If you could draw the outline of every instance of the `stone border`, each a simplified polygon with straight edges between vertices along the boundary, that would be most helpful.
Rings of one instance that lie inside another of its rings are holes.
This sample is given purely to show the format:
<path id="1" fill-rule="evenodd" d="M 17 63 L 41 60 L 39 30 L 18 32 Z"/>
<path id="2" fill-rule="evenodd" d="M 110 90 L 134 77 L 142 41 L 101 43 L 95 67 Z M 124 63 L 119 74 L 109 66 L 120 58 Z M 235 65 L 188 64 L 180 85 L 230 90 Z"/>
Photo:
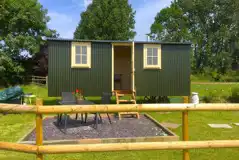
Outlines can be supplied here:
<path id="1" fill-rule="evenodd" d="M 31 128 L 25 133 L 23 137 L 18 140 L 17 143 L 22 143 L 23 140 L 36 128 L 36 123 L 34 123 L 32 128 Z M 45 119 L 55 117 L 53 116 L 45 116 L 47 117 L 43 117 L 43 120 L 45 120 Z"/>
<path id="2" fill-rule="evenodd" d="M 145 116 L 151 120 L 157 125 L 161 128 L 162 128 L 163 131 L 167 133 L 167 134 L 171 136 L 176 136 L 179 140 L 179 136 L 178 136 L 173 132 L 167 128 L 165 127 L 155 119 L 151 116 L 147 114 L 144 114 Z M 169 137 L 168 135 L 167 137 Z"/>
<path id="3" fill-rule="evenodd" d="M 23 137 L 18 140 L 17 143 L 21 143 L 32 131 L 36 128 L 36 123 L 34 123 L 33 126 L 34 127 L 32 127 L 25 133 Z"/>
<path id="4" fill-rule="evenodd" d="M 43 141 L 44 146 L 45 145 L 56 144 L 88 144 L 107 143 L 120 143 L 139 142 L 160 142 L 173 141 L 177 141 L 179 140 L 179 136 L 178 136 L 174 133 L 165 127 L 160 124 L 160 123 L 149 115 L 147 114 L 143 114 L 145 117 L 152 121 L 166 133 L 169 135 L 167 136 L 159 136 L 141 137 L 134 137 L 116 138 L 102 138 L 84 139 L 79 139 L 73 140 L 75 139 L 69 140 L 55 140 Z M 24 137 L 19 140 L 18 143 L 25 144 L 35 144 L 35 141 L 21 141 L 24 139 L 36 128 L 33 128 L 28 134 L 24 135 Z"/>

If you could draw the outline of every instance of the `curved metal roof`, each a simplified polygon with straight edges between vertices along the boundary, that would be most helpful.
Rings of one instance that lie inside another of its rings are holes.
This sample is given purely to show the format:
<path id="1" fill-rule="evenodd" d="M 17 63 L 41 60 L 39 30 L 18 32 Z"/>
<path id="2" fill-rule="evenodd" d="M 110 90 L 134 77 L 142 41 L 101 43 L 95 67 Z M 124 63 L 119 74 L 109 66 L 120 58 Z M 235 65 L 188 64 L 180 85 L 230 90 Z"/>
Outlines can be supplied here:
<path id="1" fill-rule="evenodd" d="M 99 42 L 105 43 L 103 42 L 108 43 L 133 43 L 131 42 L 137 43 L 152 44 L 175 44 L 186 45 L 190 45 L 193 43 L 189 42 L 169 42 L 153 41 L 131 41 L 133 40 L 129 41 L 131 40 L 126 41 L 122 40 L 91 40 L 79 39 L 75 39 L 59 38 L 47 38 L 47 41 L 63 41 L 78 42 L 97 42 L 101 43 Z"/>

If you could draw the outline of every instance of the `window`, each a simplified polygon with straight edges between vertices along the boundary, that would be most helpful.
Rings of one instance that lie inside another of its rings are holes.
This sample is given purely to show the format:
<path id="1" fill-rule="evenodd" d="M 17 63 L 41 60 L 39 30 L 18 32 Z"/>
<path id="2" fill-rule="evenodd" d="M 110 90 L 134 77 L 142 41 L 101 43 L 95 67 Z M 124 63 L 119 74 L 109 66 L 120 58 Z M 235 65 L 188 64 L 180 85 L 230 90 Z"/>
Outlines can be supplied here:
<path id="1" fill-rule="evenodd" d="M 159 43 L 158 45 L 152 44 L 145 44 L 144 47 L 144 60 L 143 65 L 144 63 L 144 69 L 161 69 L 161 46 Z"/>
<path id="2" fill-rule="evenodd" d="M 91 68 L 91 45 L 90 43 L 80 42 L 72 42 L 71 59 L 71 67 L 74 68 Z"/>

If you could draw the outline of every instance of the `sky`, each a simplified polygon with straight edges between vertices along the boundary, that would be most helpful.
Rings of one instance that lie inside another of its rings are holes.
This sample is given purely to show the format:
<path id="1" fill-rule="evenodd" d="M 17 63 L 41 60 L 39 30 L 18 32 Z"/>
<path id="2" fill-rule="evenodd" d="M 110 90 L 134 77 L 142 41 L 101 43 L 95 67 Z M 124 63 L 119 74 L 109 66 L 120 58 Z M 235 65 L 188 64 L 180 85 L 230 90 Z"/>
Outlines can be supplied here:
<path id="1" fill-rule="evenodd" d="M 48 23 L 48 27 L 52 29 L 56 29 L 60 35 L 61 38 L 73 38 L 73 34 L 80 20 L 80 13 L 86 10 L 88 5 L 93 1 L 91 0 L 39 0 L 39 1 L 43 6 L 45 8 L 48 10 L 48 15 L 52 19 Z M 166 7 L 170 5 L 171 1 L 172 0 L 129 0 L 129 2 L 132 6 L 132 8 L 136 11 L 135 20 L 136 21 L 135 26 L 135 30 L 137 33 L 135 40 L 146 40 L 146 34 L 150 32 L 150 27 L 153 22 L 156 15 L 161 9 Z"/>

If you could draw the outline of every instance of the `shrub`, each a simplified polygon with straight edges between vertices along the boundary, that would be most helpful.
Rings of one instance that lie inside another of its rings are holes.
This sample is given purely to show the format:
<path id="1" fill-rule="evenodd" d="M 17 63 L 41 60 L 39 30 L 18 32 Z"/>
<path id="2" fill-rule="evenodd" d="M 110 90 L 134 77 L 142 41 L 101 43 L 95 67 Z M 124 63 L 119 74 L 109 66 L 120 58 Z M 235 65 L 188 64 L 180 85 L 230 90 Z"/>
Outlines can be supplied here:
<path id="1" fill-rule="evenodd" d="M 143 103 L 170 103 L 170 101 L 168 97 L 166 96 L 145 96 L 143 101 L 140 102 Z"/>
<path id="2" fill-rule="evenodd" d="M 239 71 L 230 71 L 228 72 L 224 75 L 222 76 L 220 80 L 226 82 L 239 82 Z"/>
<path id="3" fill-rule="evenodd" d="M 198 79 L 196 75 L 192 75 L 191 73 L 190 77 L 191 81 L 198 81 Z"/>
<path id="4" fill-rule="evenodd" d="M 202 96 L 202 101 L 206 103 L 223 103 L 227 102 L 228 97 L 227 99 L 227 97 L 223 95 L 219 92 L 215 90 L 213 91 L 209 91 L 208 94 L 209 95 L 207 95 L 203 97 Z"/>
<path id="5" fill-rule="evenodd" d="M 231 96 L 229 96 L 228 100 L 233 103 L 239 103 L 239 87 L 235 87 L 237 88 L 233 88 L 231 91 Z"/>
<path id="6" fill-rule="evenodd" d="M 212 71 L 214 72 L 210 72 L 212 73 L 210 74 L 213 80 L 216 81 L 220 81 L 222 75 L 216 71 Z"/>
<path id="7" fill-rule="evenodd" d="M 22 81 L 21 75 L 24 71 L 24 68 L 16 61 L 15 61 L 10 57 L 5 54 L 7 53 L 1 52 L 1 48 L 0 50 L 0 69 L 1 85 L 5 86 L 6 87 L 17 84 Z"/>
<path id="8" fill-rule="evenodd" d="M 204 73 L 199 74 L 195 74 L 191 75 L 191 81 L 212 81 L 229 82 L 239 82 L 239 71 L 232 71 L 232 70 L 227 72 L 224 74 L 219 73 L 215 70 L 210 69 L 206 69 Z"/>
<path id="9" fill-rule="evenodd" d="M 213 81 L 213 80 L 209 75 L 203 74 L 195 74 L 190 76 L 191 81 L 200 82 L 204 82 L 205 80 L 205 82 L 209 81 Z"/>

